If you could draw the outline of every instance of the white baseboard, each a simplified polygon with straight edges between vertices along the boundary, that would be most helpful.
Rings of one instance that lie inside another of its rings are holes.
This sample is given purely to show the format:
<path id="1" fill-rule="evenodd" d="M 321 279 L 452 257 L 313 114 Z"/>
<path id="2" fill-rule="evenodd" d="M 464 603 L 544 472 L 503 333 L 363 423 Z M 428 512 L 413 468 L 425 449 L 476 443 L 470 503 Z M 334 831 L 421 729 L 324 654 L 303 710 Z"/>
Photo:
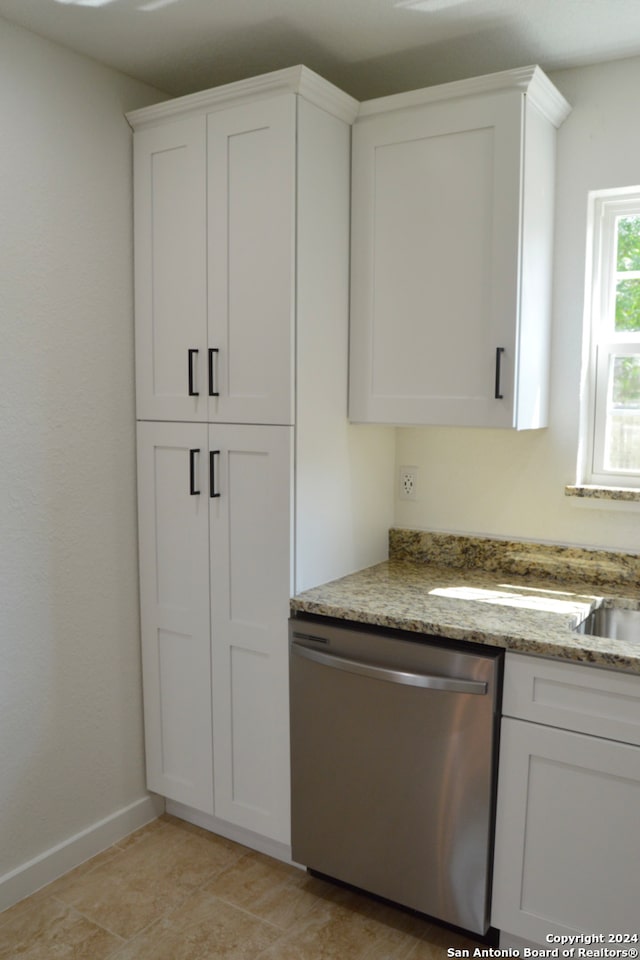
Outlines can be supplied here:
<path id="1" fill-rule="evenodd" d="M 199 811 L 174 801 L 166 800 L 166 812 L 186 821 L 272 857 L 291 864 L 291 846 L 271 839 L 237 826 L 213 816 Z"/>
<path id="2" fill-rule="evenodd" d="M 150 794 L 119 810 L 6 874 L 0 878 L 0 911 L 6 909 L 102 851 L 163 813 L 165 805 L 163 798 Z"/>

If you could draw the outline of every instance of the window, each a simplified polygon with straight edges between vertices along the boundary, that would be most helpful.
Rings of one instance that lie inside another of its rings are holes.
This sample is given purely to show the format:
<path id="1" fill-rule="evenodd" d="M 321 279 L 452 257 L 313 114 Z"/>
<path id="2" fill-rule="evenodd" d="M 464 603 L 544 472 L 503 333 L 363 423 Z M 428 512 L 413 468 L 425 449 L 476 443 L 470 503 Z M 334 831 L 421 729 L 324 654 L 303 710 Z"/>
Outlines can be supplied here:
<path id="1" fill-rule="evenodd" d="M 611 191 L 600 191 L 590 195 L 590 236 L 591 262 L 587 278 L 586 317 L 586 343 L 583 385 L 583 430 L 581 458 L 582 482 L 599 486 L 640 487 L 640 187 Z"/>

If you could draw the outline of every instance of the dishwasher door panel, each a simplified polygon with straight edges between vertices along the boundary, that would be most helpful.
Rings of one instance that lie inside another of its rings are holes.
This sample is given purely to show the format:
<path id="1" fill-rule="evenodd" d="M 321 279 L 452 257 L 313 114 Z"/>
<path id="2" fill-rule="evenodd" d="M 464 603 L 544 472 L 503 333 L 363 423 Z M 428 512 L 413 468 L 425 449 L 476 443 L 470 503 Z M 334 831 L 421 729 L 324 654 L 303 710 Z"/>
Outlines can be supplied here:
<path id="1" fill-rule="evenodd" d="M 469 655 L 418 643 L 337 628 L 312 626 L 312 630 L 294 620 L 291 651 L 292 858 L 317 871 L 464 928 L 482 933 L 488 929 L 488 886 L 493 813 L 496 682 L 496 656 Z M 425 674 L 445 686 L 447 678 L 470 681 L 477 691 L 464 693 L 418 686 Z M 307 657 L 306 651 L 318 652 L 320 662 Z M 399 683 L 390 671 L 402 671 Z"/>

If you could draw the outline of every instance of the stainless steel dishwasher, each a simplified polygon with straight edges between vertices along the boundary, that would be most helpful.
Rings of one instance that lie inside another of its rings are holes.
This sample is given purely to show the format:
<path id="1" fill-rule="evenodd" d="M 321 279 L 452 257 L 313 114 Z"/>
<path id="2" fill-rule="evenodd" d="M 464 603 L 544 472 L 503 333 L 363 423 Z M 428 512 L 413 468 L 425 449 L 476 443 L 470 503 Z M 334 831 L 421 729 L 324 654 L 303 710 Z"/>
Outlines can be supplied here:
<path id="1" fill-rule="evenodd" d="M 299 616 L 290 621 L 290 682 L 292 785 L 292 859 L 317 872 L 482 935 L 488 930 L 502 652 L 488 647 L 453 644 L 409 634 Z"/>

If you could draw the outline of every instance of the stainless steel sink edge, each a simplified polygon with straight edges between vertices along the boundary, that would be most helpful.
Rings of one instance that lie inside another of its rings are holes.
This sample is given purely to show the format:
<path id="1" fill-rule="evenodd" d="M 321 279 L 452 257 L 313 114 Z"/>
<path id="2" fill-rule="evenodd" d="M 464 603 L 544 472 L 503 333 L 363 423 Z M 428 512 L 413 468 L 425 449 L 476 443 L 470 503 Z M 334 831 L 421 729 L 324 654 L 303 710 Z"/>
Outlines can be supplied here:
<path id="1" fill-rule="evenodd" d="M 573 628 L 574 632 L 608 639 L 640 644 L 640 602 L 636 600 L 620 598 L 621 599 L 603 599 L 595 603 L 588 615 Z"/>

